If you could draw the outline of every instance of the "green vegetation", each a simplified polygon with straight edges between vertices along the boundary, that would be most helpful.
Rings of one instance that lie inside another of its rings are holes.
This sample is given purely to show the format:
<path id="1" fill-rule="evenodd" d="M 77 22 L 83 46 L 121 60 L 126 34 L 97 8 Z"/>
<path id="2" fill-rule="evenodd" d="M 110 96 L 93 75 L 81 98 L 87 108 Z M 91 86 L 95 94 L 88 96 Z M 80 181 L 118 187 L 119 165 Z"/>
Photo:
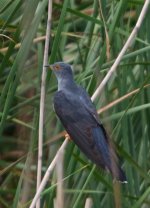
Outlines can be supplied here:
<path id="1" fill-rule="evenodd" d="M 94 167 L 72 142 L 68 144 L 64 154 L 63 173 L 64 208 L 83 208 L 88 197 L 92 198 L 94 208 L 110 208 L 114 207 L 131 208 L 140 208 L 150 207 L 150 177 L 149 173 L 150 165 L 150 85 L 150 12 L 148 11 L 141 28 L 136 39 L 123 58 L 115 74 L 111 78 L 100 96 L 96 99 L 95 103 L 97 110 L 101 109 L 100 117 L 111 138 L 115 144 L 128 180 L 128 184 L 121 184 L 113 183 L 111 176 Z M 19 207 L 24 208 L 28 207 L 36 191 L 36 173 L 37 157 L 39 110 L 40 88 L 44 46 L 44 40 L 47 18 L 47 0 L 28 0 L 24 1 L 18 0 L 0 0 L 0 100 L 0 207 Z M 134 27 L 143 5 L 143 0 L 101 0 L 101 10 L 98 0 L 78 0 L 72 1 L 64 0 L 59 4 L 54 1 L 53 6 L 49 63 L 62 60 L 72 64 L 76 82 L 85 87 L 91 96 L 113 63 Z M 48 71 L 47 78 L 47 87 L 46 92 L 43 154 L 43 174 L 54 157 L 64 139 L 63 128 L 56 116 L 53 107 L 53 96 L 58 87 L 55 76 Z M 54 207 L 54 200 L 57 195 L 57 174 L 55 169 L 42 195 L 42 207 Z M 102 107 L 137 89 L 139 89 L 108 109 Z"/>

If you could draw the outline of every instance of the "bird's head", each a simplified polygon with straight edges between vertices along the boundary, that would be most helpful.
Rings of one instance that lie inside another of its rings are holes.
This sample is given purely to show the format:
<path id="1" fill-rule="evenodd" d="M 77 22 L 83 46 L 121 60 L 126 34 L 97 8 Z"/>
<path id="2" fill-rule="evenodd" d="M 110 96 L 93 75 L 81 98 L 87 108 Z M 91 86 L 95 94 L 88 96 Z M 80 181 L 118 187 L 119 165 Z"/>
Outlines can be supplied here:
<path id="1" fill-rule="evenodd" d="M 58 80 L 59 79 L 69 78 L 73 76 L 71 66 L 69 64 L 62 62 L 57 62 L 53 64 L 48 66 L 55 74 Z"/>

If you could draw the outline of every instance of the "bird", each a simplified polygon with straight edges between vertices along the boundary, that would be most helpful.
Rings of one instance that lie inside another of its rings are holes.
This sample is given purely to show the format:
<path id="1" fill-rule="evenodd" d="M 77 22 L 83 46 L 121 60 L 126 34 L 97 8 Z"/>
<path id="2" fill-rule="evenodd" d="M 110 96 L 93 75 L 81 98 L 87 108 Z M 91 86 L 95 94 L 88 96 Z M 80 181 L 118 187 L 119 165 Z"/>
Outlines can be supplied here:
<path id="1" fill-rule="evenodd" d="M 110 140 L 105 129 L 100 121 L 99 116 L 93 103 L 92 102 L 90 97 L 84 88 L 76 84 L 74 80 L 73 73 L 72 69 L 70 65 L 64 62 L 57 62 L 48 66 L 54 73 L 57 79 L 58 85 L 58 89 L 54 96 L 53 102 L 54 104 L 54 109 L 57 115 L 69 136 L 79 148 L 87 157 L 89 159 L 97 166 L 104 170 L 109 171 L 114 179 L 121 182 L 126 183 L 126 176 L 124 172 L 120 166 L 118 161 L 118 157 L 114 149 L 111 144 Z"/>

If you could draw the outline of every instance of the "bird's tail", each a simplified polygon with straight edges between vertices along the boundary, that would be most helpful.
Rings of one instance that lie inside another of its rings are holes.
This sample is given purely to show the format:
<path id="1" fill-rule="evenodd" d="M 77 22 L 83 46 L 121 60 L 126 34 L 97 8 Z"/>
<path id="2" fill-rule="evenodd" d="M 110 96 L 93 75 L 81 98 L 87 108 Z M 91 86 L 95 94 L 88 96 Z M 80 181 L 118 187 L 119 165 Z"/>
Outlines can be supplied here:
<path id="1" fill-rule="evenodd" d="M 121 167 L 117 167 L 117 171 L 115 170 L 116 171 L 112 171 L 112 172 L 114 179 L 115 179 L 120 182 L 123 183 L 127 183 L 127 179 L 125 174 L 123 170 L 122 171 Z"/>

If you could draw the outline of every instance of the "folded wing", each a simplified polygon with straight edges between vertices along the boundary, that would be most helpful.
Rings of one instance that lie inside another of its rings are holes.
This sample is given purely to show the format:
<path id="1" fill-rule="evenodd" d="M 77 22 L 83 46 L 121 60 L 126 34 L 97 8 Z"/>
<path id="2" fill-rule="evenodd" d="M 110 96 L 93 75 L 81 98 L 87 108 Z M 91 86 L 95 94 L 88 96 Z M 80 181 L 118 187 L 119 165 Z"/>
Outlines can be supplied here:
<path id="1" fill-rule="evenodd" d="M 114 151 L 109 151 L 111 150 L 106 133 L 103 127 L 98 120 L 97 115 L 95 115 L 94 109 L 90 103 L 90 105 L 86 107 L 86 103 L 85 105 L 80 98 L 78 100 L 76 96 L 71 96 L 66 95 L 63 91 L 59 91 L 55 94 L 54 101 L 54 106 L 56 113 L 60 119 L 67 132 L 70 136 L 71 138 L 86 156 L 91 160 L 97 165 L 101 167 L 110 171 L 114 176 L 119 177 L 117 171 L 120 171 L 116 163 L 116 157 Z M 112 164 L 115 169 L 118 169 L 114 171 L 112 169 Z M 113 172 L 117 172 L 115 173 L 113 174 Z"/>

